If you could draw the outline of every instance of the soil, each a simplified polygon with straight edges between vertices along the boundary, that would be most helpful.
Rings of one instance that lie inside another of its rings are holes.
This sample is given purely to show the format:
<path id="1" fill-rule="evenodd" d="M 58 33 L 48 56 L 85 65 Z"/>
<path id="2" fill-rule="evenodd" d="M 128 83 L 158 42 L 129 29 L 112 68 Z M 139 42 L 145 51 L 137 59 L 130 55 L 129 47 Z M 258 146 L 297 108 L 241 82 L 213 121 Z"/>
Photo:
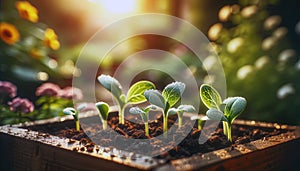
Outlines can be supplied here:
<path id="1" fill-rule="evenodd" d="M 118 117 L 116 113 L 111 113 L 108 119 L 108 125 L 113 129 L 103 130 L 98 117 L 89 118 L 90 122 L 86 121 L 80 125 L 84 128 L 85 132 L 82 130 L 76 132 L 74 122 L 69 121 L 65 123 L 43 125 L 28 127 L 29 129 L 51 134 L 56 136 L 70 138 L 69 143 L 72 144 L 74 140 L 78 140 L 87 147 L 80 149 L 74 148 L 75 151 L 81 150 L 92 151 L 96 143 L 93 142 L 101 142 L 101 146 L 112 148 L 114 147 L 118 149 L 120 144 L 122 144 L 123 150 L 133 149 L 142 149 L 145 142 L 127 143 L 121 140 L 125 138 L 132 139 L 150 139 L 150 143 L 153 149 L 157 149 L 162 150 L 161 139 L 155 137 L 163 134 L 162 125 L 162 119 L 161 115 L 155 115 L 152 120 L 149 121 L 149 137 L 145 136 L 144 126 L 139 118 L 141 117 L 134 115 L 126 115 L 125 125 L 118 124 Z M 162 151 L 156 154 L 161 154 L 155 157 L 169 160 L 178 159 L 194 155 L 198 155 L 227 147 L 233 147 L 239 144 L 242 144 L 259 139 L 277 135 L 287 131 L 282 129 L 270 128 L 253 127 L 241 125 L 232 125 L 232 135 L 233 143 L 229 142 L 223 132 L 221 125 L 213 132 L 208 135 L 203 135 L 210 138 L 204 143 L 199 145 L 199 137 L 201 133 L 197 128 L 197 123 L 192 125 L 193 122 L 186 118 L 183 121 L 183 126 L 178 129 L 177 120 L 177 116 L 169 116 L 168 123 L 169 127 L 173 126 L 177 129 L 172 129 L 171 133 L 168 137 L 168 146 L 173 147 L 168 151 Z M 175 148 L 173 140 L 180 136 L 185 137 Z M 188 135 L 184 135 L 183 131 L 187 129 L 190 130 Z M 88 122 L 89 124 L 85 125 Z"/>

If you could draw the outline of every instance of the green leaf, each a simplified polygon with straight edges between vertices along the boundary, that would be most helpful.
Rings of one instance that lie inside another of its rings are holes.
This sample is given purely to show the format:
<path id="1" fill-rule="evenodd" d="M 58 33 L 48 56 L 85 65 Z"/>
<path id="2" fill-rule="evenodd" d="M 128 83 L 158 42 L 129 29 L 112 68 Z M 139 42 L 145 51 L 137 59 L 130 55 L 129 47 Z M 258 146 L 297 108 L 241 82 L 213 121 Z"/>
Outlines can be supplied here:
<path id="1" fill-rule="evenodd" d="M 225 110 L 225 115 L 228 116 L 226 117 L 231 119 L 229 121 L 232 123 L 234 119 L 240 115 L 244 110 L 246 107 L 247 102 L 245 98 L 241 97 L 230 97 L 224 100 L 225 105 L 226 103 Z"/>
<path id="2" fill-rule="evenodd" d="M 228 122 L 227 121 L 227 120 L 222 112 L 214 108 L 210 109 L 206 112 L 207 117 L 211 120 L 224 121 Z"/>
<path id="3" fill-rule="evenodd" d="M 151 90 L 146 90 L 144 93 L 144 95 L 147 100 L 150 104 L 154 105 L 163 109 L 165 109 L 166 105 L 165 101 L 163 97 L 159 91 L 157 90 L 149 89 Z"/>
<path id="4" fill-rule="evenodd" d="M 155 86 L 152 82 L 146 81 L 139 81 L 131 86 L 127 94 L 127 102 L 129 102 L 134 104 L 141 103 L 146 101 L 146 99 L 144 95 L 144 92 L 147 90 L 156 88 L 155 87 Z"/>
<path id="5" fill-rule="evenodd" d="M 107 120 L 109 112 L 109 105 L 107 103 L 103 102 L 97 102 L 95 105 L 97 108 L 99 112 L 100 116 L 103 120 Z"/>
<path id="6" fill-rule="evenodd" d="M 63 113 L 66 115 L 76 115 L 76 111 L 77 113 L 76 109 L 75 109 L 71 107 L 66 107 L 68 108 L 63 109 Z"/>
<path id="7" fill-rule="evenodd" d="M 162 93 L 162 95 L 167 102 L 169 103 L 170 107 L 174 106 L 180 99 L 182 95 L 184 90 L 185 90 L 185 84 L 181 82 L 174 82 L 172 83 L 167 85 L 164 89 Z"/>
<path id="8" fill-rule="evenodd" d="M 168 111 L 168 115 L 172 115 L 177 114 L 178 110 L 175 108 L 170 108 Z"/>
<path id="9" fill-rule="evenodd" d="M 179 111 L 190 112 L 195 112 L 195 108 L 191 105 L 181 105 L 177 108 Z"/>
<path id="10" fill-rule="evenodd" d="M 122 88 L 119 82 L 114 78 L 108 75 L 103 75 L 103 74 L 101 75 L 97 78 L 100 83 L 109 91 L 115 96 L 115 98 L 119 99 L 120 95 L 121 97 L 122 92 Z"/>
<path id="11" fill-rule="evenodd" d="M 140 114 L 140 115 L 145 113 L 146 112 L 138 107 L 133 107 L 129 109 L 129 112 L 133 114 Z"/>
<path id="12" fill-rule="evenodd" d="M 200 96 L 202 101 L 205 105 L 207 108 L 212 109 L 212 108 L 219 109 L 219 107 L 222 103 L 221 97 L 217 90 L 215 89 L 211 86 L 207 84 L 202 84 L 200 88 Z"/>
<path id="13" fill-rule="evenodd" d="M 143 122 L 148 122 L 149 118 L 148 116 L 149 116 L 148 112 L 138 107 L 133 107 L 129 109 L 129 112 L 133 114 L 139 114 L 141 117 Z"/>

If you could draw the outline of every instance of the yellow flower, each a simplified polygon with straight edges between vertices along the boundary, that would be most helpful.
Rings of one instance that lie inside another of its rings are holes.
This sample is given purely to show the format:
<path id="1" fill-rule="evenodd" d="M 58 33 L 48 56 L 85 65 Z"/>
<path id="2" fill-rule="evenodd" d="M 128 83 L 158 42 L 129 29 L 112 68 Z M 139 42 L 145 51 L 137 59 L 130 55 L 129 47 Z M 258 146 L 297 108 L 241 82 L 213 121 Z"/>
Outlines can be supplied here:
<path id="1" fill-rule="evenodd" d="M 16 3 L 16 7 L 19 13 L 20 17 L 32 22 L 35 23 L 38 21 L 38 10 L 28 2 L 26 1 L 17 1 Z"/>
<path id="2" fill-rule="evenodd" d="M 11 45 L 15 43 L 20 40 L 20 35 L 17 29 L 14 25 L 4 22 L 1 22 L 0 25 L 0 36 L 3 41 L 8 44 Z"/>
<path id="3" fill-rule="evenodd" d="M 42 58 L 42 54 L 36 49 L 34 48 L 30 50 L 30 55 L 35 59 L 41 60 L 40 59 Z"/>
<path id="4" fill-rule="evenodd" d="M 44 43 L 49 47 L 54 50 L 55 50 L 59 49 L 60 45 L 59 41 L 57 40 L 57 36 L 53 29 L 48 28 L 48 29 L 45 30 L 44 37 Z"/>

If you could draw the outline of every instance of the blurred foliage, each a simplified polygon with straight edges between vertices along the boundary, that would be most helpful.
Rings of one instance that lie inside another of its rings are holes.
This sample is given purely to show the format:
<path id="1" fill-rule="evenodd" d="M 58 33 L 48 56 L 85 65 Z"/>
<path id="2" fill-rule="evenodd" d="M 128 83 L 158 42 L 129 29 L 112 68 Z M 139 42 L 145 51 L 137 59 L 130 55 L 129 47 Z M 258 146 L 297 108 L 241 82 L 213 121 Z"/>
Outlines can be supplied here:
<path id="1" fill-rule="evenodd" d="M 299 40 L 297 47 L 288 36 L 294 35 L 299 37 L 300 35 L 295 34 L 296 26 L 296 22 L 293 23 L 291 28 L 284 26 L 285 20 L 290 20 L 293 18 L 285 18 L 278 13 L 275 9 L 280 9 L 280 2 L 276 0 L 239 0 L 237 3 L 227 4 L 220 8 L 218 14 L 219 22 L 211 26 L 208 32 L 208 36 L 215 44 L 215 48 L 223 64 L 226 76 L 229 96 L 243 96 L 248 100 L 249 104 L 246 111 L 241 117 L 249 119 L 295 124 L 300 124 L 300 120 L 297 108 L 300 104 L 299 93 L 300 89 L 299 66 Z M 288 1 L 290 6 L 297 5 L 291 1 Z"/>

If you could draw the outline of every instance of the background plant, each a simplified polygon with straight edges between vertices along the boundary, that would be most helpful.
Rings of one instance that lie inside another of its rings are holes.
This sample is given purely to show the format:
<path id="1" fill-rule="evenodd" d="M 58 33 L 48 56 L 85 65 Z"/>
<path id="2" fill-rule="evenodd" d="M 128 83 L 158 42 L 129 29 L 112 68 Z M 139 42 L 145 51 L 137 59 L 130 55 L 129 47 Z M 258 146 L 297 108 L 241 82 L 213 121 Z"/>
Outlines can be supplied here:
<path id="1" fill-rule="evenodd" d="M 185 90 L 185 84 L 181 82 L 175 82 L 168 84 L 163 90 L 161 94 L 158 90 L 150 89 L 152 90 L 146 90 L 144 94 L 146 98 L 149 103 L 158 107 L 162 109 L 163 115 L 163 128 L 164 136 L 167 137 L 168 123 L 168 113 L 170 108 L 172 107 L 180 100 L 184 90 Z"/>
<path id="2" fill-rule="evenodd" d="M 121 84 L 114 78 L 108 75 L 103 75 L 103 74 L 98 77 L 98 81 L 109 91 L 111 92 L 117 103 L 119 107 L 119 122 L 120 124 L 124 124 L 124 114 L 126 106 L 130 104 L 137 104 L 142 103 L 146 101 L 146 98 L 144 97 L 144 93 L 146 90 L 155 88 L 155 86 L 152 82 L 148 81 L 141 81 L 137 82 L 130 87 L 127 93 L 127 95 L 123 94 Z"/>
<path id="3" fill-rule="evenodd" d="M 222 121 L 223 125 L 223 131 L 224 133 L 227 137 L 229 141 L 232 141 L 231 125 L 235 119 L 236 118 L 243 112 L 246 107 L 246 102 L 245 98 L 241 97 L 230 97 L 226 99 L 222 102 L 221 96 L 219 95 L 218 91 L 211 86 L 207 84 L 203 84 L 200 88 L 200 96 L 202 101 L 209 110 L 206 113 L 207 117 L 212 120 L 215 120 Z"/>

